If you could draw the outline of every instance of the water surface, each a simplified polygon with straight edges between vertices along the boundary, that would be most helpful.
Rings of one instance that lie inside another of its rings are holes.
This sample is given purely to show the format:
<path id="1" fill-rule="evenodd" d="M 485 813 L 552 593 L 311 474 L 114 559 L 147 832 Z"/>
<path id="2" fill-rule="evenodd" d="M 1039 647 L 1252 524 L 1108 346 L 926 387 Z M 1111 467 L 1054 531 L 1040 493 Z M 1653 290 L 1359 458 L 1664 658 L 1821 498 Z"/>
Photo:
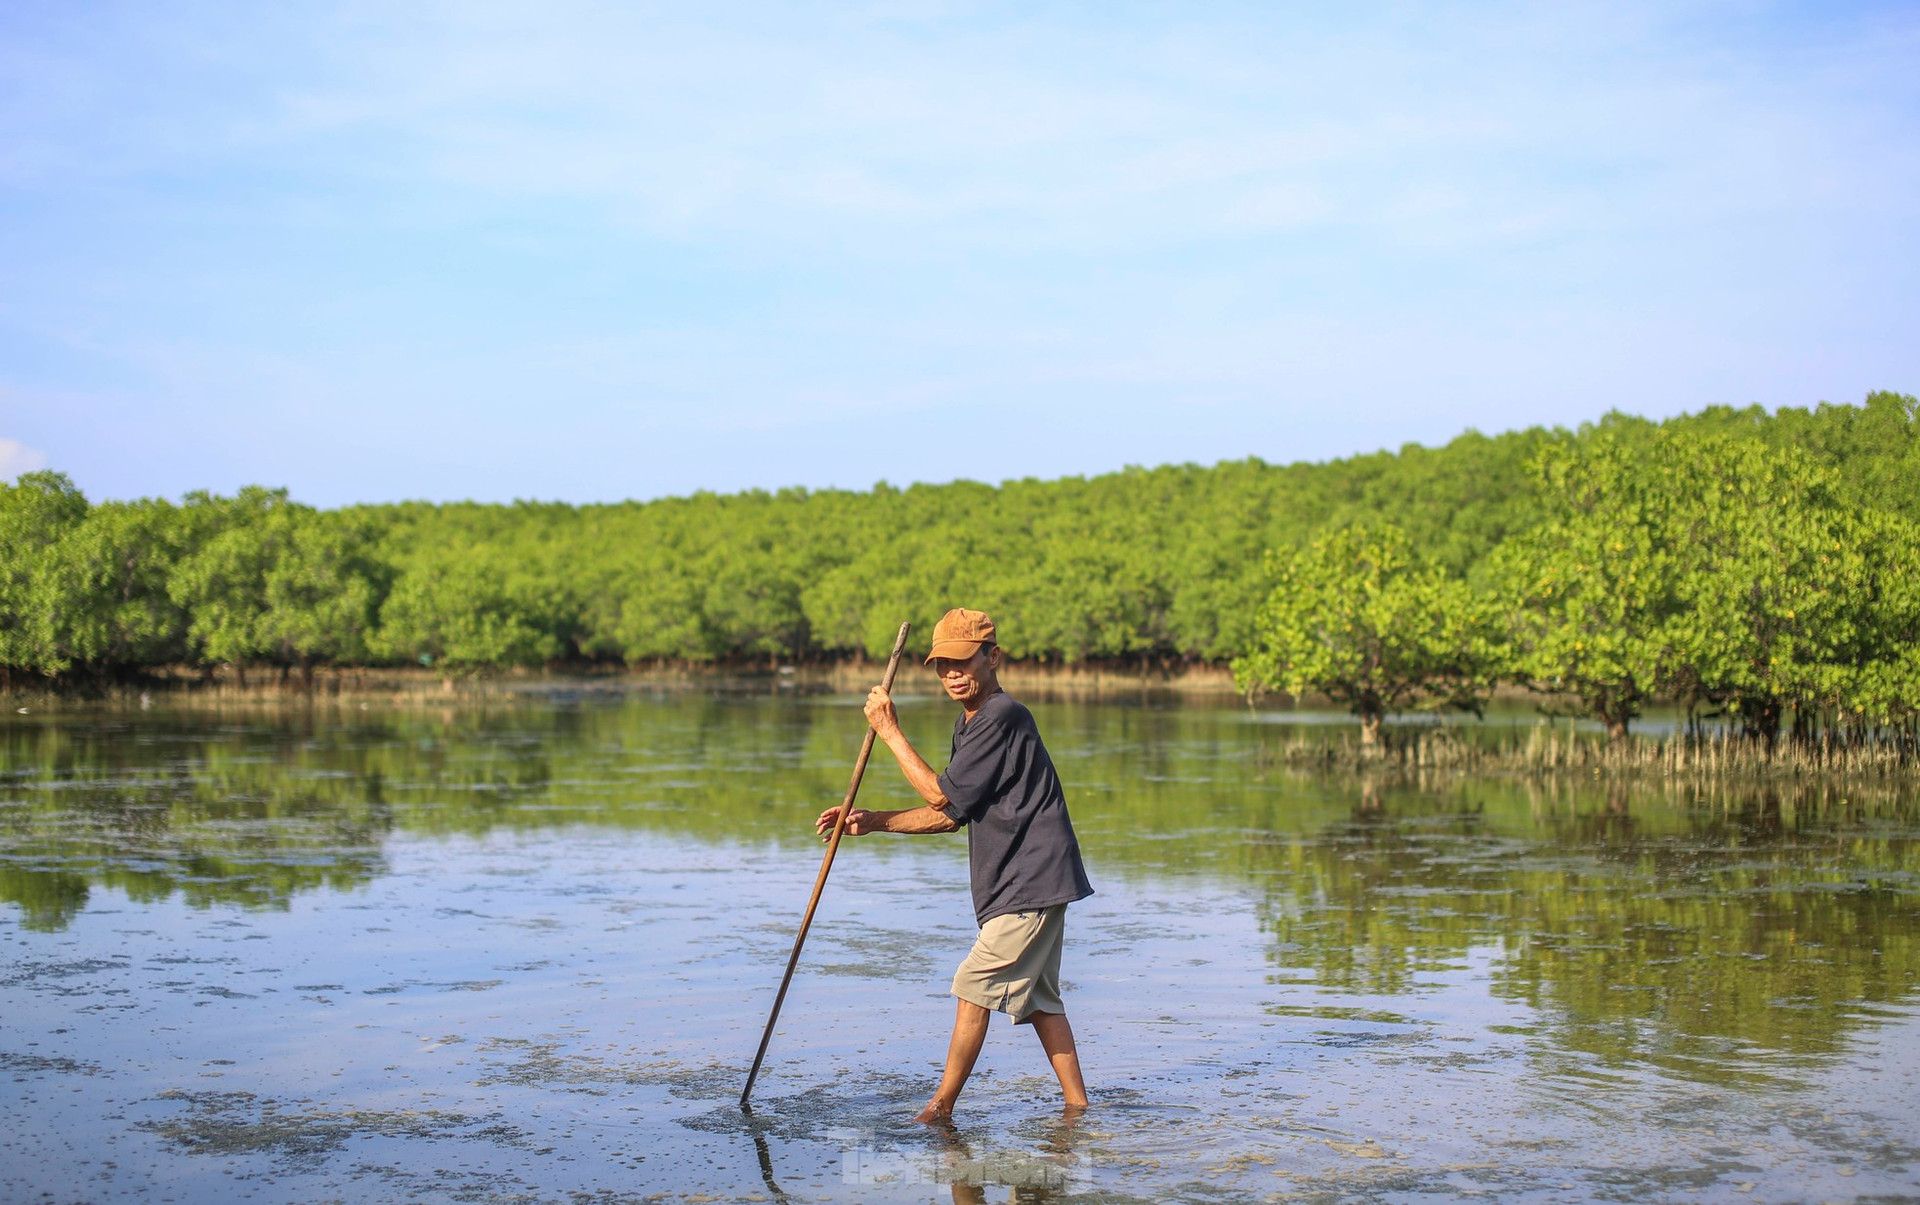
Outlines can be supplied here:
<path id="1" fill-rule="evenodd" d="M 1892 787 L 1651 788 L 1448 778 L 1415 784 L 1299 775 L 1270 756 L 1287 725 L 1230 707 L 1037 702 L 1100 893 L 1071 910 L 1065 979 L 1094 1105 L 1070 1122 L 1030 1031 L 997 1023 L 952 1133 L 908 1123 L 936 1081 L 953 1007 L 944 985 L 972 935 L 963 838 L 858 838 L 844 846 L 748 1116 L 735 1103 L 820 858 L 808 818 L 838 799 L 864 727 L 854 697 L 679 692 L 597 695 L 557 691 L 487 708 L 12 714 L 0 731 L 0 1198 L 9 1201 L 1241 1200 L 1763 1201 L 1920 1199 L 1920 807 Z M 941 763 L 950 706 L 930 698 L 902 702 L 909 735 Z M 882 750 L 862 796 L 872 806 L 907 806 L 911 799 Z"/>

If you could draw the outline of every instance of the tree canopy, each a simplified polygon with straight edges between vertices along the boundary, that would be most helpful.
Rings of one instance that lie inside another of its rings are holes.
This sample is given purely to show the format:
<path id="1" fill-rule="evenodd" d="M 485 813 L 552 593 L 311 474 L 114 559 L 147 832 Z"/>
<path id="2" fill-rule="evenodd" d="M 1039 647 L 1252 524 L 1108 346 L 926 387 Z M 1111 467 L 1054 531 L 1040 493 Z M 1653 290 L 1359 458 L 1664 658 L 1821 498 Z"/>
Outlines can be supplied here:
<path id="1" fill-rule="evenodd" d="M 1363 744 L 1377 743 L 1384 716 L 1417 700 L 1476 711 L 1504 667 L 1494 618 L 1485 600 L 1435 560 L 1419 561 L 1407 534 L 1395 525 L 1378 523 L 1343 527 L 1313 540 L 1307 547 L 1270 553 L 1271 592 L 1256 614 L 1253 649 L 1233 662 L 1237 683 L 1244 689 L 1274 687 L 1295 694 L 1318 693 L 1349 707 L 1362 721 Z"/>
<path id="2" fill-rule="evenodd" d="M 1497 678 L 1569 695 L 1618 733 L 1655 697 L 1723 711 L 1767 740 L 1785 723 L 1890 723 L 1913 717 L 1920 680 L 1920 406 L 1912 396 L 1875 392 L 1861 404 L 1778 410 L 1715 408 L 1657 423 L 1617 414 L 1574 431 L 1535 428 L 1312 464 L 1270 465 L 1258 460 L 1131 469 L 1091 478 L 716 494 L 602 505 L 409 503 L 314 510 L 279 490 L 251 487 L 235 495 L 89 502 L 63 474 L 36 471 L 0 488 L 0 675 L 17 684 L 126 677 L 160 666 L 310 669 L 321 665 L 428 664 L 454 672 L 553 663 L 764 663 L 884 655 L 902 618 L 924 629 L 946 607 L 963 603 L 995 613 L 1009 655 L 1042 663 L 1236 664 L 1247 687 L 1318 691 L 1370 717 L 1407 704 L 1472 705 Z"/>

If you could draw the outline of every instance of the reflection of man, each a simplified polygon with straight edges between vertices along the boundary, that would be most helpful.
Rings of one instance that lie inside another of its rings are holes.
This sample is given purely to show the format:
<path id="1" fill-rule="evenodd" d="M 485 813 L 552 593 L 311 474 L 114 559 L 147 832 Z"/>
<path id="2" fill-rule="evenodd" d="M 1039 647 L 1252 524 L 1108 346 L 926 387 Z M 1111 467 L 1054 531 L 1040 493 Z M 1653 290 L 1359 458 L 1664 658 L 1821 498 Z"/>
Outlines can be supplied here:
<path id="1" fill-rule="evenodd" d="M 1034 1151 L 1024 1149 L 991 1151 L 983 1158 L 977 1155 L 961 1130 L 946 1126 L 940 1135 L 944 1164 L 934 1172 L 934 1179 L 948 1182 L 953 1205 L 986 1205 L 988 1185 L 1010 1185 L 1010 1201 L 1017 1205 L 1031 1201 L 1035 1205 L 1058 1200 L 1061 1196 L 1089 1193 L 1095 1186 L 1081 1158 L 1075 1153 L 1077 1117 L 1067 1116 L 1051 1128 Z"/>
<path id="2" fill-rule="evenodd" d="M 895 755 L 907 780 L 928 806 L 893 812 L 853 809 L 846 832 L 947 833 L 968 825 L 971 885 L 980 935 L 953 978 L 956 1018 L 942 1081 L 917 1121 L 948 1118 L 983 1045 L 990 1011 L 1006 1011 L 1016 1024 L 1032 1023 L 1072 1110 L 1087 1104 L 1075 1043 L 1058 989 L 1066 905 L 1092 894 L 1058 778 L 1029 710 L 1001 691 L 996 675 L 1002 659 L 992 620 L 982 612 L 955 608 L 937 622 L 927 660 L 950 697 L 961 704 L 947 770 L 937 776 L 905 738 L 886 690 L 874 687 L 864 710 L 876 734 Z M 830 830 L 837 809 L 827 809 L 816 822 L 819 832 Z"/>

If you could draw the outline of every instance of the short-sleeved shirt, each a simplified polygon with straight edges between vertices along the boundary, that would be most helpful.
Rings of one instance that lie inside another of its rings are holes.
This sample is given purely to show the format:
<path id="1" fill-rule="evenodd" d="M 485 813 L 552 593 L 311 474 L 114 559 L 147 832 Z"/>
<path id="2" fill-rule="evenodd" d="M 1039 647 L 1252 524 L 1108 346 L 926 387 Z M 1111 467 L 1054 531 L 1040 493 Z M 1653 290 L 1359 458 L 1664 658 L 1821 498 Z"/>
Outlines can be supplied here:
<path id="1" fill-rule="evenodd" d="M 964 712 L 955 724 L 950 762 L 938 781 L 949 802 L 942 810 L 950 819 L 968 828 L 971 884 L 977 920 L 982 924 L 996 916 L 1077 901 L 1092 894 L 1058 776 L 1029 710 L 1002 691 L 985 699 L 970 721 Z"/>

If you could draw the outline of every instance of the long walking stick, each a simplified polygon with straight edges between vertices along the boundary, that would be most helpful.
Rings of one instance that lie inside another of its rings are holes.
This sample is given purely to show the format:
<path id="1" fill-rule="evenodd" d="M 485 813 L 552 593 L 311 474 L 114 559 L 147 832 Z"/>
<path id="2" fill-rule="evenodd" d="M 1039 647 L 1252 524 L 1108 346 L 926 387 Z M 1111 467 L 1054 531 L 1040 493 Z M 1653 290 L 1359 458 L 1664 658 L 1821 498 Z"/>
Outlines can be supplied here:
<path id="1" fill-rule="evenodd" d="M 749 1108 L 749 1098 L 772 1037 L 778 1016 L 794 974 L 811 922 L 820 899 L 846 823 L 862 780 L 876 737 L 875 731 L 869 726 L 842 805 L 838 811 L 811 897 L 804 913 L 783 978 L 776 996 L 740 1100 L 742 1109 Z M 885 671 L 882 687 L 890 693 L 910 628 L 910 623 L 902 623 Z"/>

